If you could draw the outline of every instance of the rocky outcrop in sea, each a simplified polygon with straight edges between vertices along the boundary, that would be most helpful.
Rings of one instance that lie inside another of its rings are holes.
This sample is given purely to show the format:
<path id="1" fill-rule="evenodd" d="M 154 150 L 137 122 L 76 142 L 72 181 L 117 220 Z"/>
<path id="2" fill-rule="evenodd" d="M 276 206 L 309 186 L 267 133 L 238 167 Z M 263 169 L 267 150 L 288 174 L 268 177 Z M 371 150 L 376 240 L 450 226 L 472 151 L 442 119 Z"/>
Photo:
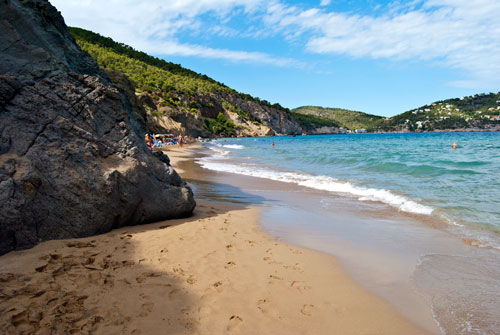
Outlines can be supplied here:
<path id="1" fill-rule="evenodd" d="M 122 78 L 122 84 L 113 85 L 109 75 L 101 71 L 95 62 L 81 51 L 70 34 L 61 15 L 47 0 L 0 0 L 0 250 L 0 254 L 16 249 L 28 248 L 43 240 L 88 236 L 126 225 L 140 224 L 171 218 L 190 215 L 195 207 L 192 191 L 170 165 L 168 157 L 160 153 L 151 154 L 144 144 L 145 116 L 134 97 L 126 92 L 128 83 Z"/>

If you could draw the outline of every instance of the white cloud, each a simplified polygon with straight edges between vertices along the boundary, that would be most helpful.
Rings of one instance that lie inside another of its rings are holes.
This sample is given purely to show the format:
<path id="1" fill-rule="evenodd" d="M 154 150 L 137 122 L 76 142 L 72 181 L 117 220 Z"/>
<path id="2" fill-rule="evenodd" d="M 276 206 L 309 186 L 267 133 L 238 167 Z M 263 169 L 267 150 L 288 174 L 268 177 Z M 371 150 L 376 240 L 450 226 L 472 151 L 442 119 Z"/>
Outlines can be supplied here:
<path id="1" fill-rule="evenodd" d="M 69 24 L 79 23 L 81 25 L 85 24 L 101 28 L 111 27 L 120 28 L 136 34 L 152 34 L 173 35 L 180 29 L 188 27 L 196 23 L 195 17 L 207 13 L 211 13 L 218 16 L 221 20 L 230 15 L 236 9 L 242 9 L 245 13 L 249 14 L 257 10 L 262 4 L 263 0 L 151 0 L 147 1 L 133 0 L 110 0 L 106 1 L 88 0 L 51 0 L 52 4 L 61 11 L 65 19 L 69 20 Z"/>
<path id="2" fill-rule="evenodd" d="M 413 1 L 402 6 L 397 2 L 393 3 L 384 15 L 375 16 L 330 12 L 316 9 L 302 10 L 289 6 L 276 7 L 268 13 L 267 20 L 275 26 L 275 30 L 281 32 L 286 36 L 304 35 L 306 49 L 311 52 L 321 54 L 341 54 L 358 58 L 401 60 L 419 60 L 430 61 L 443 66 L 467 72 L 470 78 L 451 84 L 474 85 L 487 82 L 500 84 L 500 12 L 500 2 L 493 0 L 429 0 L 427 1 Z"/>
<path id="3" fill-rule="evenodd" d="M 198 37 L 253 38 L 259 39 L 280 37 L 296 46 L 300 45 L 308 52 L 326 55 L 344 55 L 356 58 L 403 60 L 421 60 L 456 70 L 466 76 L 452 85 L 477 87 L 481 83 L 500 86 L 500 0 L 414 0 L 405 2 L 395 1 L 379 8 L 371 14 L 358 15 L 351 12 L 335 12 L 324 8 L 332 1 L 320 0 L 318 8 L 307 8 L 290 5 L 281 0 L 111 0 L 106 1 L 88 0 L 50 0 L 62 12 L 68 24 L 90 29 L 150 53 L 223 59 L 238 62 L 250 62 L 278 66 L 305 67 L 302 63 L 292 59 L 274 56 L 264 51 L 232 50 L 179 41 L 180 33 L 190 32 Z M 233 25 L 226 24 L 236 17 L 249 19 L 245 23 Z M 208 15 L 212 21 L 206 21 Z"/>
<path id="4" fill-rule="evenodd" d="M 148 1 L 130 0 L 110 0 L 103 2 L 95 0 L 51 0 L 52 4 L 61 11 L 68 25 L 90 29 L 101 34 L 130 45 L 137 49 L 159 55 L 176 55 L 228 60 L 234 62 L 244 62 L 271 65 L 281 67 L 304 67 L 304 63 L 288 58 L 276 57 L 263 52 L 250 52 L 246 51 L 212 48 L 194 44 L 178 43 L 176 37 L 180 31 L 189 30 L 221 36 L 238 36 L 238 31 L 222 25 L 203 27 L 203 23 L 198 16 L 208 13 L 215 16 L 221 22 L 229 20 L 235 11 L 240 11 L 246 15 L 250 15 L 259 9 L 265 1 L 259 0 L 155 0 Z"/>
<path id="5" fill-rule="evenodd" d="M 172 41 L 168 41 L 161 43 L 153 43 L 146 41 L 138 42 L 141 50 L 158 55 L 169 55 L 192 56 L 215 59 L 223 59 L 233 62 L 256 63 L 271 65 L 279 67 L 284 67 L 305 68 L 306 64 L 290 58 L 284 58 L 271 56 L 265 53 L 257 52 L 239 51 L 224 49 L 218 49 L 210 48 L 198 45 L 187 44 L 183 44 Z"/>

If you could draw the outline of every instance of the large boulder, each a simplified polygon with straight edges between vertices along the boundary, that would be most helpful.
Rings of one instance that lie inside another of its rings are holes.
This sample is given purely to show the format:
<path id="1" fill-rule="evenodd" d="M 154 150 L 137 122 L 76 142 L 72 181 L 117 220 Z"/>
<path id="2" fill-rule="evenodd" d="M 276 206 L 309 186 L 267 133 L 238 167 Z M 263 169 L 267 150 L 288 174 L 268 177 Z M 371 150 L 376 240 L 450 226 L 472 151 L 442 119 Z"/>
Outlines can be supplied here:
<path id="1" fill-rule="evenodd" d="M 168 156 L 153 154 L 146 148 L 142 131 L 146 128 L 141 115 L 134 111 L 134 104 L 123 90 L 112 84 L 108 76 L 100 70 L 95 62 L 81 51 L 70 34 L 61 15 L 47 0 L 0 0 L 0 114 L 0 254 L 13 250 L 30 247 L 42 240 L 87 236 L 108 231 L 120 226 L 146 223 L 170 218 L 190 215 L 195 207 L 192 191 L 169 164 Z"/>

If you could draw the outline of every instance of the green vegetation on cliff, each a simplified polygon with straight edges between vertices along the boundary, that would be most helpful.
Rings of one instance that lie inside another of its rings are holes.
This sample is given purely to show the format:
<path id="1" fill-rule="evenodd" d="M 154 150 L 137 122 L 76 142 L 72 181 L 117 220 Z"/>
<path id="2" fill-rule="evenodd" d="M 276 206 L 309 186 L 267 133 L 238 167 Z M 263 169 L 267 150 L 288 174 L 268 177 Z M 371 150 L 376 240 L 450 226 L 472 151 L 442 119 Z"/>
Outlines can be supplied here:
<path id="1" fill-rule="evenodd" d="M 224 85 L 213 80 L 205 75 L 201 75 L 191 70 L 184 68 L 180 65 L 169 62 L 163 60 L 149 55 L 143 52 L 136 50 L 125 44 L 116 42 L 110 38 L 102 36 L 96 33 L 81 28 L 73 27 L 69 27 L 71 33 L 75 38 L 79 45 L 82 41 L 111 50 L 115 53 L 133 59 L 140 61 L 145 64 L 167 71 L 171 73 L 212 82 L 224 86 Z"/>
<path id="2" fill-rule="evenodd" d="M 313 127 L 321 127 L 325 126 L 330 127 L 340 127 L 352 130 L 357 129 L 365 129 L 369 131 L 374 130 L 383 118 L 380 116 L 372 115 L 360 112 L 338 108 L 326 108 L 314 106 L 304 106 L 291 110 L 295 118 L 304 128 L 309 129 Z"/>
<path id="3" fill-rule="evenodd" d="M 245 101 L 253 101 L 263 105 L 279 109 L 287 110 L 278 103 L 273 104 L 269 102 L 247 94 L 238 92 L 217 81 L 176 64 L 148 55 L 144 52 L 138 51 L 127 45 L 113 41 L 112 39 L 84 29 L 73 27 L 69 27 L 70 31 L 82 49 L 95 59 L 102 68 L 120 71 L 124 73 L 133 80 L 138 89 L 144 91 L 160 91 L 167 92 L 178 91 L 191 97 L 197 94 L 207 95 L 213 93 L 225 92 L 237 95 Z"/>
<path id="4" fill-rule="evenodd" d="M 222 136 L 247 135 L 257 130 L 264 134 L 273 130 L 279 134 L 282 123 L 272 121 L 280 118 L 272 113 L 283 113 L 288 121 L 297 125 L 293 119 L 289 110 L 278 104 L 272 104 L 267 101 L 236 91 L 217 81 L 176 64 L 148 55 L 122 43 L 115 42 L 111 39 L 84 29 L 72 27 L 70 31 L 83 51 L 90 55 L 102 68 L 122 72 L 134 82 L 137 93 L 149 95 L 157 109 L 148 111 L 158 116 L 167 116 L 184 125 L 188 131 L 195 129 L 200 135 L 200 129 L 204 128 L 214 135 Z M 260 130 L 255 128 L 262 126 L 264 121 L 264 127 L 273 128 Z"/>

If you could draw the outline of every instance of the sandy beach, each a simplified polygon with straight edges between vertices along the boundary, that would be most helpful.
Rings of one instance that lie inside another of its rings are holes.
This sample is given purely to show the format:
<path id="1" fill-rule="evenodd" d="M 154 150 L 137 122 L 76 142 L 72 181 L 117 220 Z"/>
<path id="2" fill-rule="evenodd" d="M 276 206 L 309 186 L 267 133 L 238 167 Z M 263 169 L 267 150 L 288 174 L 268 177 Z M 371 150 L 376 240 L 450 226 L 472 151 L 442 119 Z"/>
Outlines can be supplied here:
<path id="1" fill-rule="evenodd" d="M 349 278 L 337 260 L 328 255 L 278 241 L 259 229 L 259 210 L 251 207 L 214 201 L 199 200 L 193 217 L 115 230 L 105 234 L 87 238 L 44 242 L 29 250 L 13 252 L 0 257 L 0 333 L 5 334 L 274 334 L 425 334 L 425 331 L 403 318 L 396 309 Z M 189 146 L 170 148 L 167 152 L 174 166 L 189 157 Z M 177 171 L 182 175 L 190 171 Z"/>

